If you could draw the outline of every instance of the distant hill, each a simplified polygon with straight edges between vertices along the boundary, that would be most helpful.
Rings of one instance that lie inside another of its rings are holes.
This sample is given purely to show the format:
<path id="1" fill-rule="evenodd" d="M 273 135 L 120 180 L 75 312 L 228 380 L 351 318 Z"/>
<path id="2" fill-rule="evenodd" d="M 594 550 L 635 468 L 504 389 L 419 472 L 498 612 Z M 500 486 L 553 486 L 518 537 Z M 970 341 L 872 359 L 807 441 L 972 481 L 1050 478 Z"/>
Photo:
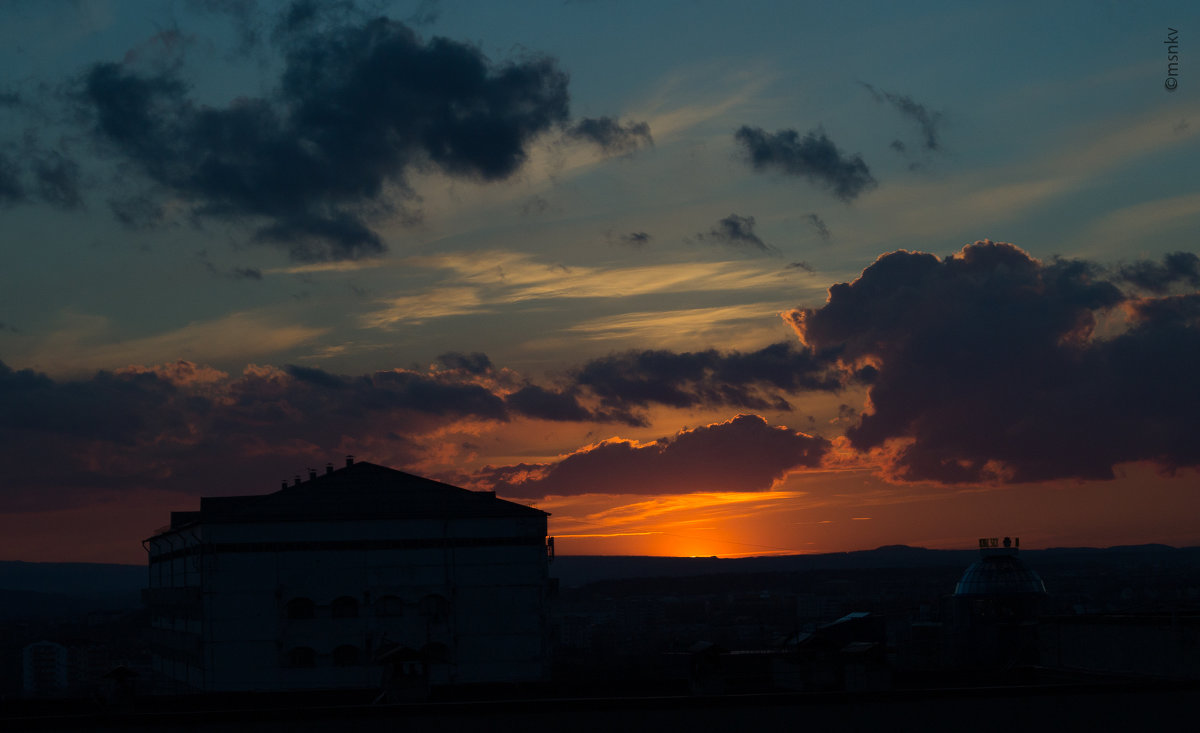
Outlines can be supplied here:
<path id="1" fill-rule="evenodd" d="M 551 566 L 551 573 L 564 587 L 578 587 L 595 581 L 662 577 L 683 577 L 714 574 L 745 573 L 805 572 L 818 570 L 955 567 L 964 569 L 980 557 L 976 550 L 938 550 L 900 545 L 892 545 L 869 550 L 840 553 L 734 558 L 688 558 L 633 556 L 557 556 Z M 1020 550 L 1021 557 L 1032 566 L 1101 562 L 1161 560 L 1166 563 L 1200 563 L 1200 548 L 1176 548 L 1166 545 L 1149 544 L 1106 548 L 1055 548 L 1040 550 Z"/>
<path id="2" fill-rule="evenodd" d="M 549 569 L 564 587 L 578 587 L 595 581 L 664 577 L 682 577 L 736 573 L 782 573 L 820 570 L 954 567 L 964 569 L 979 557 L 975 550 L 937 550 L 895 544 L 870 550 L 838 553 L 737 558 L 688 558 L 645 556 L 557 556 Z M 83 602 L 92 609 L 107 609 L 140 606 L 140 590 L 148 583 L 146 566 L 90 563 L 40 563 L 0 561 L 0 605 L 6 606 L 0 616 L 10 618 L 35 608 L 58 607 L 65 602 Z M 1095 562 L 1183 564 L 1200 565 L 1200 547 L 1176 548 L 1165 545 L 1149 544 L 1106 548 L 1057 548 L 1021 551 L 1021 557 L 1034 568 Z"/>
<path id="3" fill-rule="evenodd" d="M 77 594 L 82 593 L 139 590 L 147 584 L 147 568 L 143 565 L 104 564 L 98 563 L 53 563 L 0 561 L 0 589 L 42 592 L 46 593 Z"/>
<path id="4" fill-rule="evenodd" d="M 53 618 L 84 615 L 90 612 L 141 608 L 140 590 L 147 582 L 147 569 L 143 566 L 89 563 L 41 563 L 0 561 L 0 620 L 39 618 Z"/>

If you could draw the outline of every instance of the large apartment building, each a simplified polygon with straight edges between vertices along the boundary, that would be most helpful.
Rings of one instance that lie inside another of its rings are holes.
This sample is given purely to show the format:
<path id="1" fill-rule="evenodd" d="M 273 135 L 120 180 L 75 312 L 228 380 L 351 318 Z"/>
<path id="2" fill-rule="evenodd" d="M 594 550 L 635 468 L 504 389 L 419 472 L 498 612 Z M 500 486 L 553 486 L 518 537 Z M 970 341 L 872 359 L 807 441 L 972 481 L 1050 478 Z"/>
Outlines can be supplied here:
<path id="1" fill-rule="evenodd" d="M 330 466 L 265 495 L 202 498 L 199 511 L 172 513 L 170 525 L 143 542 L 149 555 L 149 588 L 144 592 L 155 632 L 155 669 L 184 689 L 204 691 L 371 688 L 402 674 L 430 685 L 535 681 L 547 676 L 549 661 L 547 513 L 537 509 L 377 465 L 347 458 L 345 468 Z"/>

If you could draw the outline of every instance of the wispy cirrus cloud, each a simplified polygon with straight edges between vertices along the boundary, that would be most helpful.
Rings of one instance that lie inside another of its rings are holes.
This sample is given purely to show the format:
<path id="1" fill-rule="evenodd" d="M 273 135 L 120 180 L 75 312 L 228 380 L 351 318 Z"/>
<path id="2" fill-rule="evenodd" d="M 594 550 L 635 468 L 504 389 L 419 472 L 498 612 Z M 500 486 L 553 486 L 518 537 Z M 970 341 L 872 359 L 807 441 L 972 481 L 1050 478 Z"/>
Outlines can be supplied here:
<path id="1" fill-rule="evenodd" d="M 476 255 L 446 255 L 407 259 L 398 264 L 409 270 L 425 272 L 435 283 L 415 293 L 410 289 L 403 295 L 378 300 L 380 307 L 362 317 L 362 323 L 370 327 L 382 327 L 446 316 L 493 311 L 503 306 L 536 301 L 595 299 L 614 299 L 656 294 L 734 291 L 777 290 L 780 286 L 778 267 L 742 262 L 702 262 L 624 267 L 568 267 L 546 263 L 528 254 L 511 252 L 487 252 Z"/>
<path id="2" fill-rule="evenodd" d="M 155 364 L 184 359 L 205 362 L 246 362 L 272 355 L 312 342 L 329 332 L 329 328 L 295 323 L 274 309 L 238 311 L 210 320 L 193 322 L 173 330 L 132 338 L 123 338 L 117 334 L 110 319 L 102 316 L 73 313 L 64 313 L 62 325 L 8 358 L 54 373 L 70 372 L 78 373 L 99 369 L 111 369 L 130 364 Z"/>

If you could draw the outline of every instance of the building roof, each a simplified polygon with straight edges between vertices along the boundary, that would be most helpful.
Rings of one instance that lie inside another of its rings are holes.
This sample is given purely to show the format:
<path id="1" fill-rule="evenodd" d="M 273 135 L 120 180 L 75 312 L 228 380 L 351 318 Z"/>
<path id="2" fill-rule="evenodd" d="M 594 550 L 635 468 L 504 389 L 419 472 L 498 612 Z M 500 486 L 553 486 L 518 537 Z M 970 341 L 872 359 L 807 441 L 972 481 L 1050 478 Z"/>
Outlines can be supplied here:
<path id="1" fill-rule="evenodd" d="M 501 499 L 490 491 L 472 491 L 368 462 L 348 462 L 347 467 L 317 475 L 269 494 L 244 496 L 202 497 L 200 511 L 172 512 L 170 531 L 195 523 L 262 522 L 270 521 L 396 519 L 492 518 L 546 517 L 547 513 L 532 507 Z"/>
<path id="2" fill-rule="evenodd" d="M 1018 558 L 1014 551 L 983 553 L 982 557 L 965 570 L 955 589 L 954 596 L 982 596 L 1045 595 L 1046 591 L 1044 583 L 1038 574 L 1029 568 Z"/>

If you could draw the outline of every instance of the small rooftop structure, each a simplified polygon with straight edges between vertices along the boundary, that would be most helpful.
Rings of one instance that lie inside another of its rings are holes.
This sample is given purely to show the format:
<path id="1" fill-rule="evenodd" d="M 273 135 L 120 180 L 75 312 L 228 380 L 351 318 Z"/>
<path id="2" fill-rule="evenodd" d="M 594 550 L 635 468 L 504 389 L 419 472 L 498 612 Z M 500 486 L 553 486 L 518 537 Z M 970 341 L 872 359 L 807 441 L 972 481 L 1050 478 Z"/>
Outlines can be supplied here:
<path id="1" fill-rule="evenodd" d="M 1024 564 L 1018 557 L 1019 539 L 1005 537 L 1001 543 L 997 538 L 980 539 L 980 559 L 967 568 L 957 584 L 954 595 L 960 597 L 995 597 L 999 596 L 1046 595 L 1045 585 L 1039 575 Z"/>

